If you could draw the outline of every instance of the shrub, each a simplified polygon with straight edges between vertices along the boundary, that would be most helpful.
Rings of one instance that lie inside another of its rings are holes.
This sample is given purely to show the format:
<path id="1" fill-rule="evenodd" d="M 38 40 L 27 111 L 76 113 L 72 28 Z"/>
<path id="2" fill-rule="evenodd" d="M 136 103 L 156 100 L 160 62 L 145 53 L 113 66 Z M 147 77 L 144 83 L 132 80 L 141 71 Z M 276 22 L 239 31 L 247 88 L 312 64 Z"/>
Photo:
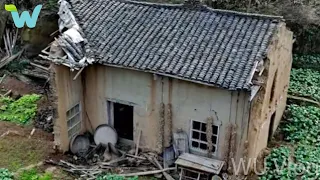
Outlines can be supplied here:
<path id="1" fill-rule="evenodd" d="M 6 97 L 0 98 L 0 105 L 1 103 L 0 110 L 0 120 L 15 122 L 19 123 L 20 124 L 25 124 L 35 117 L 37 109 L 37 105 L 36 102 L 40 99 L 40 95 L 33 94 L 31 95 L 25 95 L 17 100 L 13 100 L 12 98 Z"/>
<path id="2" fill-rule="evenodd" d="M 21 173 L 19 177 L 19 180 L 52 180 L 52 174 L 49 173 L 41 174 L 35 169 L 29 169 L 31 170 L 26 170 Z"/>

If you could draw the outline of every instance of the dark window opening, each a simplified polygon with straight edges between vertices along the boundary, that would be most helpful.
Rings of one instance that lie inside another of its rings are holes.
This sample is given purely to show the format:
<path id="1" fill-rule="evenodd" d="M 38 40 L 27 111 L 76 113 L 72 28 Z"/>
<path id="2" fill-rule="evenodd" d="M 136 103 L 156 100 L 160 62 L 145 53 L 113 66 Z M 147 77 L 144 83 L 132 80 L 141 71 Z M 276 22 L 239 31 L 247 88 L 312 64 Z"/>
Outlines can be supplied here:
<path id="1" fill-rule="evenodd" d="M 113 107 L 114 113 L 113 111 L 114 117 L 114 127 L 116 130 L 118 134 L 119 138 L 125 138 L 123 139 L 133 140 L 133 117 L 133 106 L 126 105 L 118 103 L 113 103 Z"/>

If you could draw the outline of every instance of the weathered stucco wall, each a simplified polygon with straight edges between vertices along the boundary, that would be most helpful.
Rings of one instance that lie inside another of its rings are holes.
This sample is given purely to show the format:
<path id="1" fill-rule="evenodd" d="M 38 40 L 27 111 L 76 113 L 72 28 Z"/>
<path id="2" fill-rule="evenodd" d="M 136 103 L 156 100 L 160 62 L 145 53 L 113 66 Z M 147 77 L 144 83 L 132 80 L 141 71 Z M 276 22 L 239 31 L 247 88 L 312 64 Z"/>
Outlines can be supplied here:
<path id="1" fill-rule="evenodd" d="M 258 81 L 265 82 L 257 95 L 254 99 L 251 106 L 249 137 L 249 157 L 254 158 L 258 157 L 259 152 L 267 146 L 269 134 L 269 128 L 272 128 L 271 133 L 275 131 L 280 121 L 286 106 L 287 93 L 290 75 L 290 71 L 292 62 L 292 53 L 293 35 L 291 31 L 287 30 L 284 23 L 282 23 L 278 30 L 277 35 L 273 39 L 269 48 L 265 65 L 266 69 L 263 73 L 261 77 L 258 77 Z M 274 113 L 274 118 L 271 117 Z M 271 119 L 275 119 L 272 122 Z"/>
<path id="2" fill-rule="evenodd" d="M 84 109 L 82 101 L 82 89 L 81 74 L 76 80 L 72 80 L 76 74 L 76 72 L 71 72 L 68 67 L 62 66 L 54 65 L 55 85 L 54 84 L 57 97 L 58 116 L 55 122 L 54 127 L 55 140 L 55 144 L 60 147 L 63 152 L 69 150 L 69 143 L 68 132 L 66 112 L 75 105 L 80 102 L 83 110 Z M 85 127 L 86 126 L 82 126 L 84 131 Z"/>
<path id="3" fill-rule="evenodd" d="M 243 153 L 244 144 L 242 140 L 246 140 L 248 113 L 248 97 L 246 93 L 234 92 L 229 91 L 188 82 L 131 70 L 97 65 L 93 65 L 86 68 L 82 75 L 86 77 L 85 82 L 86 86 L 84 92 L 87 117 L 86 125 L 88 130 L 94 130 L 99 124 L 108 123 L 107 99 L 117 102 L 125 102 L 134 105 L 134 141 L 136 141 L 140 130 L 142 131 L 140 147 L 161 152 L 163 147 L 171 144 L 171 139 L 172 133 L 182 128 L 188 135 L 190 132 L 191 119 L 207 123 L 208 117 L 213 117 L 215 124 L 220 125 L 219 142 L 216 158 L 225 160 L 229 157 L 236 157 Z M 229 131 L 230 127 L 234 127 L 233 142 L 234 146 L 230 147 L 231 131 Z M 234 154 L 228 154 L 231 147 Z M 238 154 L 234 153 L 239 149 L 241 149 Z"/>

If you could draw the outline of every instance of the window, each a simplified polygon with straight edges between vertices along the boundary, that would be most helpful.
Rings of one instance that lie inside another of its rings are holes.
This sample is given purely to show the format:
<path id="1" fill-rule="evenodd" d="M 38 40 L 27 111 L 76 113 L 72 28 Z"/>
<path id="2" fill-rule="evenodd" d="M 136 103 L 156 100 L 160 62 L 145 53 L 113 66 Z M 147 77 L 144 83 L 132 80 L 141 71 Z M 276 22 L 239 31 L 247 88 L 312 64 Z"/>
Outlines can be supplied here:
<path id="1" fill-rule="evenodd" d="M 208 148 L 207 131 L 207 124 L 205 123 L 192 120 L 191 123 L 192 123 L 191 130 L 191 147 L 195 150 L 201 151 L 203 152 L 207 152 Z M 215 125 L 212 125 L 212 134 L 211 138 L 212 144 L 212 152 L 215 153 L 217 149 L 218 136 L 219 132 L 219 127 Z"/>
<path id="2" fill-rule="evenodd" d="M 81 130 L 81 109 L 80 104 L 77 104 L 68 111 L 67 112 L 67 119 L 68 135 L 69 139 L 70 139 L 74 136 L 78 134 Z"/>
<path id="3" fill-rule="evenodd" d="M 208 180 L 209 178 L 208 174 L 202 173 L 199 171 L 192 170 L 190 169 L 180 168 L 181 170 L 180 175 L 180 179 L 183 180 Z"/>

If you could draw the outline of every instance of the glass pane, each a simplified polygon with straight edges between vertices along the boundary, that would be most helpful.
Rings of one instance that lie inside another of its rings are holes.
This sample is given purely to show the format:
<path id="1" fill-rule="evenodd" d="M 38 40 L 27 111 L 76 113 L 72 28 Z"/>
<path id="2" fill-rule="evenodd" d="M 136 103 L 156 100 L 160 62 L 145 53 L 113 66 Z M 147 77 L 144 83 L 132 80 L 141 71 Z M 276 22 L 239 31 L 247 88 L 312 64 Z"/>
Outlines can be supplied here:
<path id="1" fill-rule="evenodd" d="M 74 126 L 76 124 L 76 120 L 74 116 L 70 121 L 71 121 L 71 126 Z"/>
<path id="2" fill-rule="evenodd" d="M 79 132 L 81 131 L 81 123 L 79 123 L 76 125 L 76 129 L 78 133 Z"/>
<path id="3" fill-rule="evenodd" d="M 201 133 L 201 139 L 199 140 L 206 142 L 207 142 L 207 138 L 205 133 Z"/>
<path id="4" fill-rule="evenodd" d="M 217 143 L 217 137 L 216 136 L 212 136 L 212 143 L 215 144 Z"/>
<path id="5" fill-rule="evenodd" d="M 72 136 L 71 130 L 69 130 L 68 133 L 68 137 L 71 138 Z"/>
<path id="6" fill-rule="evenodd" d="M 75 124 L 79 122 L 80 122 L 80 114 L 78 114 L 73 118 L 75 119 L 74 122 Z"/>
<path id="7" fill-rule="evenodd" d="M 200 130 L 201 123 L 199 122 L 193 121 L 193 129 L 198 130 Z"/>
<path id="8" fill-rule="evenodd" d="M 212 133 L 216 135 L 218 135 L 218 126 L 213 125 L 212 128 Z"/>
<path id="9" fill-rule="evenodd" d="M 206 132 L 206 128 L 207 130 L 206 125 L 205 123 L 201 123 L 202 125 L 201 130 L 202 132 Z"/>
<path id="10" fill-rule="evenodd" d="M 192 134 L 192 138 L 195 139 L 199 139 L 200 134 L 199 136 L 199 134 L 201 133 L 193 131 Z"/>
<path id="11" fill-rule="evenodd" d="M 69 111 L 71 110 L 67 111 L 67 118 L 69 119 L 71 116 L 71 111 Z"/>
<path id="12" fill-rule="evenodd" d="M 192 147 L 197 148 L 199 147 L 199 143 L 194 141 L 192 141 Z"/>
<path id="13" fill-rule="evenodd" d="M 207 144 L 200 143 L 200 149 L 205 150 L 207 150 Z"/>
<path id="14" fill-rule="evenodd" d="M 75 107 L 75 113 L 78 113 L 80 111 L 80 107 L 78 103 Z"/>
<path id="15" fill-rule="evenodd" d="M 216 152 L 216 147 L 214 145 L 212 148 L 212 152 Z"/>
<path id="16" fill-rule="evenodd" d="M 69 120 L 68 119 L 67 124 L 68 129 L 72 127 L 71 121 Z"/>

